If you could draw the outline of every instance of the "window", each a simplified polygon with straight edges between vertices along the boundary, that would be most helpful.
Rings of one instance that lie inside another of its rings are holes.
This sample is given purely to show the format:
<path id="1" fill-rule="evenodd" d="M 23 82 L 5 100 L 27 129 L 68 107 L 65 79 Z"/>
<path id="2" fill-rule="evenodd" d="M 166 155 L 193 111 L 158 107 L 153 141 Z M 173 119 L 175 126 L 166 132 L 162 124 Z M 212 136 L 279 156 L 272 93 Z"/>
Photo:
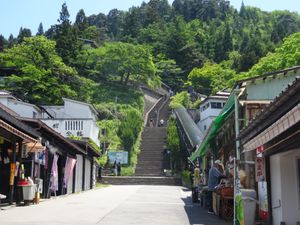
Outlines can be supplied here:
<path id="1" fill-rule="evenodd" d="M 33 118 L 37 118 L 37 113 L 33 111 Z"/>
<path id="2" fill-rule="evenodd" d="M 222 103 L 220 102 L 211 102 L 211 108 L 218 109 L 222 109 Z"/>
<path id="3" fill-rule="evenodd" d="M 201 107 L 201 112 L 207 109 L 208 107 L 209 109 L 209 103 L 205 104 L 205 105 Z"/>
<path id="4" fill-rule="evenodd" d="M 208 126 L 204 125 L 204 131 L 208 128 L 206 127 Z"/>

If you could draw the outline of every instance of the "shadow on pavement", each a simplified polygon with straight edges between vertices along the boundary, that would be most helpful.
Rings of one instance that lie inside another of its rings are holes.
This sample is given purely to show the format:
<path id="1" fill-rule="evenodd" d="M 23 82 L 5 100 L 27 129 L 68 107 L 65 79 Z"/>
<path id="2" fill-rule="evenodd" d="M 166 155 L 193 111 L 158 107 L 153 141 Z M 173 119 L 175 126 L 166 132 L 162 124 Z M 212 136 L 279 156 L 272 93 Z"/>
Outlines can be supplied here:
<path id="1" fill-rule="evenodd" d="M 192 203 L 192 199 L 190 194 L 188 197 L 182 198 L 182 200 L 185 204 L 184 208 L 188 217 L 190 225 L 231 225 L 234 223 L 231 221 L 226 221 L 221 219 L 215 215 L 208 214 L 207 211 L 209 211 L 205 208 L 202 208 L 199 203 Z M 182 191 L 187 192 L 187 189 Z"/>

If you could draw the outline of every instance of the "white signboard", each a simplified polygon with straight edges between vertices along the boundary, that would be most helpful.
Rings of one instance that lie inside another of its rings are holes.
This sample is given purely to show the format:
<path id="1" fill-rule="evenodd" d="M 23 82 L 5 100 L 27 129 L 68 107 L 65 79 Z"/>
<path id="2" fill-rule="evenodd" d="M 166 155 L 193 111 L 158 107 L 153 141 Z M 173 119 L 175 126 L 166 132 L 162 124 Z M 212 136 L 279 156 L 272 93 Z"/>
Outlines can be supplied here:
<path id="1" fill-rule="evenodd" d="M 111 151 L 109 152 L 108 153 L 109 161 L 112 165 L 116 160 L 117 164 L 119 162 L 122 164 L 128 164 L 128 152 L 124 151 L 120 152 L 122 151 Z"/>

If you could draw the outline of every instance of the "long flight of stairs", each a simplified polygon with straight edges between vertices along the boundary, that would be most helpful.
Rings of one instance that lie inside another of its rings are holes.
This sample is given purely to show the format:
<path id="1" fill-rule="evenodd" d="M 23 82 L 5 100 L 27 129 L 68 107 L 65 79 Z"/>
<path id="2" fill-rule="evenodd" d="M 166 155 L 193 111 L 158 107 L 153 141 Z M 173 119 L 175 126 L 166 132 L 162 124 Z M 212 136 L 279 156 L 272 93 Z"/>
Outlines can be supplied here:
<path id="1" fill-rule="evenodd" d="M 163 176 L 163 165 L 162 163 L 163 159 L 163 155 L 165 143 L 166 133 L 166 127 L 145 127 L 142 134 L 142 138 L 141 151 L 138 158 L 138 163 L 136 167 L 135 176 Z"/>
<path id="2" fill-rule="evenodd" d="M 138 157 L 138 161 L 135 172 L 135 176 L 129 177 L 103 177 L 104 182 L 112 184 L 119 184 L 155 185 L 178 185 L 180 184 L 179 180 L 173 177 L 165 177 L 163 169 L 164 149 L 166 145 L 166 124 L 169 114 L 169 99 L 166 94 L 160 100 L 151 110 L 148 114 L 148 121 L 145 123 L 146 125 L 142 134 L 141 152 Z M 162 118 L 165 122 L 163 126 L 158 126 L 158 121 Z M 153 126 L 149 123 L 151 118 L 154 122 Z"/>

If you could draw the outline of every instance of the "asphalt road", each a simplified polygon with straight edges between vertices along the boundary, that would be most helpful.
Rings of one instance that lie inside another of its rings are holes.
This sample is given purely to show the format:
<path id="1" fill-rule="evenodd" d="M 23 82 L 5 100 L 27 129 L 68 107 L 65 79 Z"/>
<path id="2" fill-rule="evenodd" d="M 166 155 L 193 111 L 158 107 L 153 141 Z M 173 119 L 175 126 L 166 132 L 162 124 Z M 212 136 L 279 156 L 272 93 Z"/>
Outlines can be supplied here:
<path id="1" fill-rule="evenodd" d="M 169 186 L 111 186 L 108 187 L 70 195 L 44 201 L 37 205 L 32 205 L 24 207 L 15 207 L 0 211 L 0 225 L 97 225 L 188 225 L 192 224 L 215 225 L 231 224 L 220 220 L 215 216 L 209 215 L 198 205 L 192 205 L 190 197 L 190 192 L 181 187 Z"/>

